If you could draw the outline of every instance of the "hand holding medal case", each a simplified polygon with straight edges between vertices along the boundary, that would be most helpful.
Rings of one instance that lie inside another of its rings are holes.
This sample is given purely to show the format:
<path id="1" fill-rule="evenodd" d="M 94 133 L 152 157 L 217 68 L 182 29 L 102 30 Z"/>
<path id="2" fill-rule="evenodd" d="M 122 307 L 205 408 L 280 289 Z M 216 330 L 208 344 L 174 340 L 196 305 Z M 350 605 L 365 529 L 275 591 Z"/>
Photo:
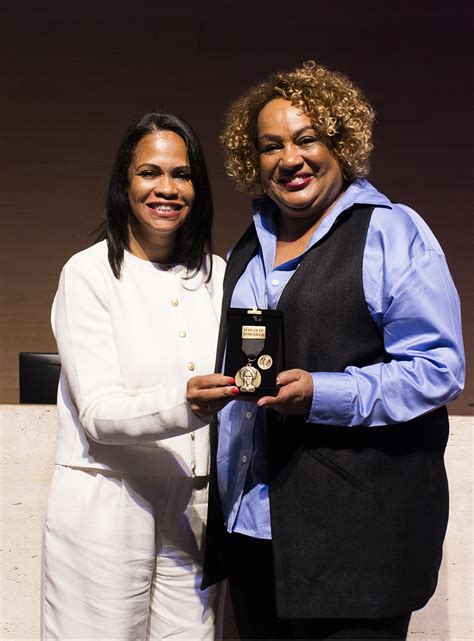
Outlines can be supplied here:
<path id="1" fill-rule="evenodd" d="M 230 308 L 227 312 L 227 341 L 224 374 L 235 378 L 235 383 L 241 392 L 235 400 L 247 400 L 256 399 L 268 395 L 275 396 L 278 392 L 278 387 L 276 383 L 276 374 L 284 369 L 283 356 L 283 313 L 278 310 L 268 310 L 237 308 Z"/>

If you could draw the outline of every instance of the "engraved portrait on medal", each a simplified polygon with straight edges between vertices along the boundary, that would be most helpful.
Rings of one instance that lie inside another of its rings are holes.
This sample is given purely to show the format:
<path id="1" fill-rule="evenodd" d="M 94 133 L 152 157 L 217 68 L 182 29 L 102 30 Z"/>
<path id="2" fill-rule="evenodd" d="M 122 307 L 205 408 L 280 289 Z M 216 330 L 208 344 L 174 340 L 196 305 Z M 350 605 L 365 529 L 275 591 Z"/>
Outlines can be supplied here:
<path id="1" fill-rule="evenodd" d="M 261 381 L 261 376 L 259 371 L 254 367 L 250 365 L 246 365 L 240 369 L 236 374 L 235 379 L 236 386 L 240 389 L 241 392 L 254 392 L 256 388 L 260 387 Z"/>

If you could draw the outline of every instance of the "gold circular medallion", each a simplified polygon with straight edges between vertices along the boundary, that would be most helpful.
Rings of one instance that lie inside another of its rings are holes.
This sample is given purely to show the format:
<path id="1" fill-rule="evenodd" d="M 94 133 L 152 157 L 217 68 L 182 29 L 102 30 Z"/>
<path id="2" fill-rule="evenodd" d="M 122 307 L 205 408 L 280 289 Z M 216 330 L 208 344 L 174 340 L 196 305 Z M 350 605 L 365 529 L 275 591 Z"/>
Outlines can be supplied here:
<path id="1" fill-rule="evenodd" d="M 273 364 L 273 360 L 271 356 L 269 355 L 261 355 L 257 361 L 258 365 L 262 370 L 266 370 L 270 368 Z"/>
<path id="2" fill-rule="evenodd" d="M 249 364 L 239 369 L 235 376 L 235 383 L 241 392 L 253 392 L 260 386 L 261 382 L 261 377 L 260 373 L 256 368 Z"/>

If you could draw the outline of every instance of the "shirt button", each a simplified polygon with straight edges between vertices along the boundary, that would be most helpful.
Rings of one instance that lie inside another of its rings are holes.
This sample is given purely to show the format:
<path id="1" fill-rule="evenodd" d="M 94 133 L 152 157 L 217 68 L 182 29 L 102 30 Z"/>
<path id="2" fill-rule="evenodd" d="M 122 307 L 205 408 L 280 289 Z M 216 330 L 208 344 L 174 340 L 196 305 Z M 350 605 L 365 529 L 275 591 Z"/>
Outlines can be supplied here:
<path id="1" fill-rule="evenodd" d="M 188 370 L 193 371 L 195 370 L 195 364 L 192 362 L 188 362 L 187 365 Z"/>
<path id="2" fill-rule="evenodd" d="M 242 456 L 242 461 L 244 464 L 248 461 L 248 457 L 245 455 Z"/>
<path id="3" fill-rule="evenodd" d="M 191 466 L 191 470 L 193 475 L 195 475 L 196 468 L 196 464 L 194 462 Z"/>
<path id="4" fill-rule="evenodd" d="M 195 438 L 195 434 L 193 431 L 190 436 L 191 436 L 191 440 L 193 440 L 194 442 Z"/>
<path id="5" fill-rule="evenodd" d="M 184 330 L 180 330 L 178 333 L 179 336 L 183 338 L 186 337 L 186 331 Z"/>
<path id="6" fill-rule="evenodd" d="M 179 302 L 178 299 L 174 298 L 172 300 L 171 298 L 170 304 L 175 307 L 178 306 Z"/>
<path id="7" fill-rule="evenodd" d="M 247 411 L 246 414 L 246 418 L 248 419 L 252 418 L 253 414 L 252 411 Z"/>
<path id="8" fill-rule="evenodd" d="M 280 281 L 276 278 L 272 280 L 271 283 L 273 286 L 277 286 L 278 285 Z"/>

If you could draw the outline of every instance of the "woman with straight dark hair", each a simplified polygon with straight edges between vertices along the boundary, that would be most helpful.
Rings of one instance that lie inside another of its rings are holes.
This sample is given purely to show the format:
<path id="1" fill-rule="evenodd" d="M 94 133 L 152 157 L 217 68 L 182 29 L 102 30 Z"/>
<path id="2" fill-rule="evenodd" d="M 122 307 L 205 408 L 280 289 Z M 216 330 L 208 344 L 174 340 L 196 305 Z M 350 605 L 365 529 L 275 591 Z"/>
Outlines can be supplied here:
<path id="1" fill-rule="evenodd" d="M 109 186 L 103 228 L 97 243 L 72 257 L 63 268 L 51 315 L 62 367 L 58 396 L 58 443 L 45 527 L 43 563 L 43 639 L 215 639 L 218 590 L 214 586 L 201 592 L 202 546 L 207 507 L 209 442 L 206 414 L 194 415 L 186 402 L 186 382 L 191 376 L 208 371 L 213 364 L 221 303 L 224 260 L 211 254 L 212 201 L 205 162 L 199 141 L 190 127 L 175 115 L 147 113 L 128 130 L 118 150 Z M 236 390 L 229 378 L 228 395 Z"/>

